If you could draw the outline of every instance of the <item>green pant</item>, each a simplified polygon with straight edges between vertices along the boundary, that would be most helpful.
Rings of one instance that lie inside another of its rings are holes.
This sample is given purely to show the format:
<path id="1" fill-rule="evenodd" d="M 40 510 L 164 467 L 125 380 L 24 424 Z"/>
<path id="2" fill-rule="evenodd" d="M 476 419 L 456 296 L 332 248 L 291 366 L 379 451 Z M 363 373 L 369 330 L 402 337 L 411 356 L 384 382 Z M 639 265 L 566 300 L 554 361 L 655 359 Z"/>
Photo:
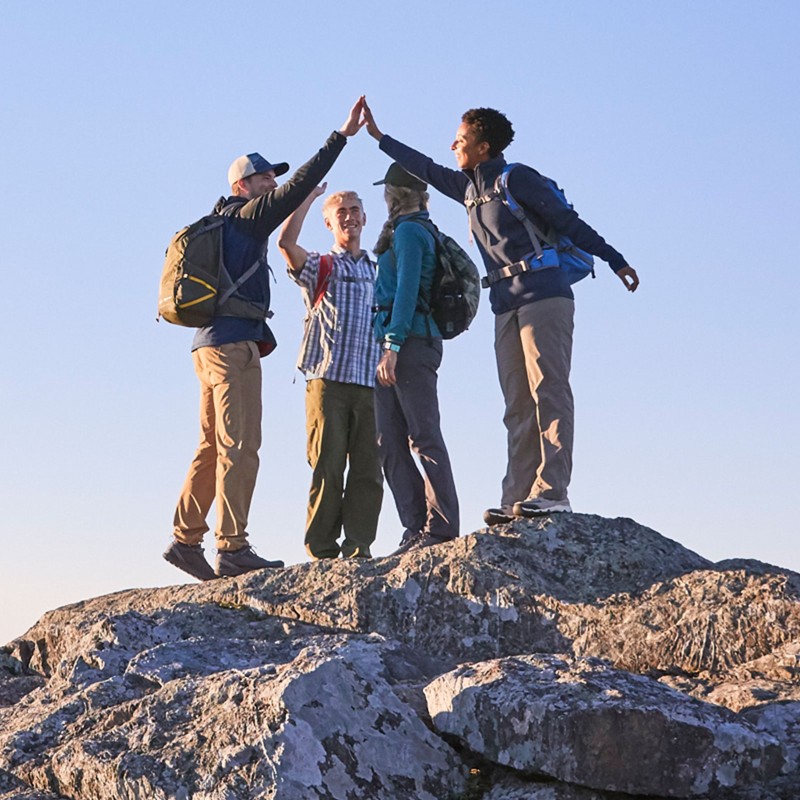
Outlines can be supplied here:
<path id="1" fill-rule="evenodd" d="M 375 539 L 383 492 L 383 484 L 377 449 L 372 387 L 313 378 L 306 387 L 307 456 L 313 471 L 309 497 L 305 544 L 308 554 L 315 558 L 335 558 L 341 553 L 347 557 L 355 555 L 369 556 L 371 546 Z M 338 541 L 343 529 L 345 537 L 340 547 Z"/>

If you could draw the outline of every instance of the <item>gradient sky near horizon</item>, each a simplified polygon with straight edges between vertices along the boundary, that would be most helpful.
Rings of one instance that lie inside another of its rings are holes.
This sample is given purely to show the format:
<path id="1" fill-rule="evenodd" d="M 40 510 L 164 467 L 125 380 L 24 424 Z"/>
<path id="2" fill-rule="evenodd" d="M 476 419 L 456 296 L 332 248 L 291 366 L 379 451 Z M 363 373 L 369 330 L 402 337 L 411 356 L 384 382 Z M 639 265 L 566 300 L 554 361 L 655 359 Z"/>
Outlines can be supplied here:
<path id="1" fill-rule="evenodd" d="M 518 135 L 505 154 L 556 178 L 578 210 L 638 270 L 642 286 L 631 296 L 606 266 L 577 286 L 573 386 L 576 398 L 576 446 L 571 498 L 575 511 L 632 518 L 712 560 L 750 557 L 799 571 L 798 258 L 792 248 L 800 217 L 800 101 L 800 5 L 794 2 L 591 0 L 380 4 L 356 0 L 350 3 L 70 2 L 8 0 L 0 17 L 0 73 L 4 76 L 0 109 L 0 247 L 5 305 L 1 320 L 5 357 L 1 406 L 5 446 L 0 465 L 0 645 L 21 634 L 50 608 L 117 590 L 180 583 L 184 576 L 162 560 L 177 497 L 198 438 L 198 389 L 189 354 L 192 332 L 156 322 L 156 290 L 166 244 L 174 231 L 210 210 L 226 187 L 226 167 L 237 156 L 254 150 L 297 167 L 315 152 L 364 92 L 382 130 L 453 166 L 449 147 L 464 109 L 495 106 L 511 118 Z M 302 545 L 309 472 L 305 459 L 304 381 L 295 368 L 303 315 L 299 291 L 288 279 L 272 238 L 274 328 L 280 347 L 264 361 L 264 441 L 250 524 L 251 542 L 261 554 L 293 564 L 307 560 Z M 498 502 L 505 463 L 505 436 L 492 347 L 492 318 L 485 298 L 472 330 L 447 345 L 439 379 L 443 429 L 453 460 L 465 534 L 482 526 L 482 509 Z M 386 214 L 378 181 L 389 162 L 364 131 L 350 141 L 328 177 L 329 189 L 355 188 L 364 199 L 368 218 L 363 243 L 373 244 Z M 433 193 L 430 212 L 438 225 L 467 246 L 466 215 L 457 204 Z M 395 547 L 401 530 L 388 489 L 374 553 L 384 555 Z M 330 240 L 316 207 L 310 213 L 300 242 L 308 249 L 327 249 Z"/>

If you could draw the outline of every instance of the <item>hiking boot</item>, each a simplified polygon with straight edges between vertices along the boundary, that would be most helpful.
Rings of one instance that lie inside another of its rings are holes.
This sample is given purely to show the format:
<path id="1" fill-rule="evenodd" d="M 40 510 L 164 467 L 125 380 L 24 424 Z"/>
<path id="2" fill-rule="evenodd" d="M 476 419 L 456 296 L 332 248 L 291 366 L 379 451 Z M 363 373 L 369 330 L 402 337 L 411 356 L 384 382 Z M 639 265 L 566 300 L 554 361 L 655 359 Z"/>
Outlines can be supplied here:
<path id="1" fill-rule="evenodd" d="M 369 548 L 365 547 L 356 547 L 352 553 L 346 554 L 343 550 L 341 553 L 342 558 L 368 559 L 372 558 Z"/>
<path id="2" fill-rule="evenodd" d="M 240 549 L 232 551 L 218 551 L 216 562 L 216 574 L 221 577 L 234 577 L 251 571 L 269 568 L 284 568 L 284 561 L 271 561 L 264 559 L 257 555 L 251 546 L 247 545 Z"/>
<path id="3" fill-rule="evenodd" d="M 422 539 L 422 533 L 418 531 L 414 531 L 406 529 L 403 534 L 399 547 L 388 556 L 400 555 L 413 547 L 417 540 Z"/>
<path id="4" fill-rule="evenodd" d="M 558 512 L 572 512 L 570 504 L 567 499 L 557 500 L 552 500 L 541 497 L 532 497 L 514 504 L 513 509 L 514 514 L 524 517 L 533 517 L 545 515 Z"/>
<path id="5" fill-rule="evenodd" d="M 452 541 L 452 538 L 444 537 L 440 537 L 430 534 L 425 533 L 415 533 L 410 536 L 405 535 L 401 541 L 400 545 L 390 556 L 400 555 L 411 550 L 416 550 Z"/>
<path id="6" fill-rule="evenodd" d="M 174 539 L 162 556 L 166 561 L 199 580 L 204 581 L 216 579 L 217 575 L 205 558 L 203 549 L 200 544 L 194 545 L 187 545 Z"/>
<path id="7" fill-rule="evenodd" d="M 516 517 L 513 505 L 509 504 L 487 509 L 483 515 L 484 522 L 489 525 L 494 525 L 512 522 Z"/>

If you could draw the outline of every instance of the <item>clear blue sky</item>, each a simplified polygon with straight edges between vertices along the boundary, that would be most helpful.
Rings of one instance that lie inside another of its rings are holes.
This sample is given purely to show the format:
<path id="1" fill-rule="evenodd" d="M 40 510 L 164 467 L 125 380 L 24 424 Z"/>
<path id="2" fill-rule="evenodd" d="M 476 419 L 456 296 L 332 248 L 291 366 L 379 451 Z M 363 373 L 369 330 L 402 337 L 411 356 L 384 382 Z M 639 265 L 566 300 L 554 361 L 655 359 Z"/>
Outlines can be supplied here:
<path id="1" fill-rule="evenodd" d="M 235 156 L 254 150 L 297 167 L 319 147 L 359 94 L 366 93 L 383 130 L 452 166 L 449 145 L 464 109 L 487 104 L 507 113 L 518 133 L 506 157 L 531 164 L 560 181 L 579 212 L 637 268 L 643 285 L 631 296 L 607 268 L 578 286 L 573 381 L 578 411 L 572 498 L 575 511 L 633 518 L 709 558 L 752 557 L 798 570 L 798 260 L 793 244 L 800 216 L 799 4 L 784 2 L 614 2 L 306 3 L 5 2 L 0 23 L 0 70 L 4 76 L 0 109 L 0 248 L 5 302 L 2 316 L 4 457 L 0 463 L 0 643 L 20 634 L 49 608 L 118 589 L 176 583 L 182 575 L 162 561 L 177 496 L 196 443 L 198 391 L 189 356 L 191 332 L 155 322 L 156 291 L 165 245 L 174 231 L 206 212 L 226 189 L 226 169 Z M 302 305 L 273 245 L 276 352 L 264 362 L 264 445 L 249 531 L 261 554 L 295 563 L 306 560 L 302 545 L 307 487 L 302 377 L 293 369 L 301 332 Z M 486 302 L 472 331 L 447 345 L 439 384 L 444 426 L 461 497 L 464 534 L 481 526 L 482 509 L 497 502 L 506 457 L 502 405 L 494 368 L 491 315 Z M 366 245 L 374 243 L 385 213 L 377 181 L 389 163 L 364 131 L 349 143 L 329 177 L 330 189 L 356 188 L 366 200 Z M 466 214 L 454 203 L 434 194 L 431 211 L 439 226 L 467 244 Z M 399 525 L 388 490 L 374 552 L 387 554 L 399 540 Z M 307 249 L 326 248 L 330 239 L 314 210 L 301 237 Z"/>

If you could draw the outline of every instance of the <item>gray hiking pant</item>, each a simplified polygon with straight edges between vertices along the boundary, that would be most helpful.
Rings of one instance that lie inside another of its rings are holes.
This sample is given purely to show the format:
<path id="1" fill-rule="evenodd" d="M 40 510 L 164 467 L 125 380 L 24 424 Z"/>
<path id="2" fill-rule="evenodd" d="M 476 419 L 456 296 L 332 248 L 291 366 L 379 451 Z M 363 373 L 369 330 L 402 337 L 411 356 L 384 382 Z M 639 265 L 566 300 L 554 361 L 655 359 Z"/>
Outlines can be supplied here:
<path id="1" fill-rule="evenodd" d="M 421 531 L 442 538 L 456 538 L 459 531 L 459 506 L 449 456 L 441 433 L 437 389 L 437 371 L 442 359 L 442 340 L 409 337 L 399 352 L 396 367 L 396 385 L 389 387 L 376 385 L 374 398 L 379 451 L 384 475 L 393 495 L 401 523 L 409 531 Z M 412 450 L 418 457 L 424 473 L 423 479 L 412 455 Z"/>
<path id="2" fill-rule="evenodd" d="M 566 298 L 549 298 L 528 304 L 495 317 L 495 352 L 499 379 L 505 402 L 504 424 L 507 430 L 508 461 L 507 472 L 502 484 L 502 504 L 507 505 L 531 497 L 566 499 L 571 476 L 574 426 L 574 402 L 569 380 L 573 337 L 574 301 Z"/>

